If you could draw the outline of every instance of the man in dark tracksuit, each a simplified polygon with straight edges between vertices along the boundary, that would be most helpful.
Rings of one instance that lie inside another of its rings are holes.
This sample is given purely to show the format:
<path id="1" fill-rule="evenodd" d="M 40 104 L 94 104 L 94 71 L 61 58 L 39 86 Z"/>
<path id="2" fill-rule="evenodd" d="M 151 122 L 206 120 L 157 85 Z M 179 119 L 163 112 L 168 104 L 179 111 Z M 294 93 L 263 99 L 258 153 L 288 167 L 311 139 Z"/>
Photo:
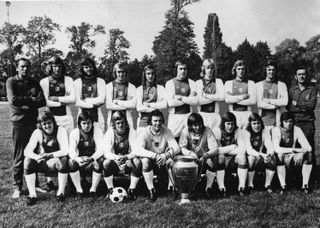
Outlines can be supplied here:
<path id="1" fill-rule="evenodd" d="M 38 109 L 46 104 L 44 96 L 39 83 L 30 77 L 30 67 L 31 65 L 29 60 L 21 57 L 17 62 L 17 75 L 8 79 L 6 83 L 7 96 L 12 115 L 11 119 L 12 125 L 12 136 L 14 152 L 13 155 L 13 166 L 14 188 L 14 192 L 12 198 L 18 198 L 20 197 L 23 184 L 23 170 L 24 150 L 33 131 L 36 127 L 38 113 Z"/>
<path id="2" fill-rule="evenodd" d="M 300 66 L 296 68 L 296 73 L 295 78 L 298 84 L 294 86 L 289 90 L 289 95 L 288 110 L 294 114 L 295 121 L 295 125 L 301 128 L 309 142 L 312 147 L 312 162 L 313 168 L 310 179 L 311 183 L 313 183 L 317 180 L 315 147 L 315 115 L 314 111 L 317 103 L 317 89 L 309 84 L 309 79 L 307 74 L 307 70 L 305 66 Z"/>

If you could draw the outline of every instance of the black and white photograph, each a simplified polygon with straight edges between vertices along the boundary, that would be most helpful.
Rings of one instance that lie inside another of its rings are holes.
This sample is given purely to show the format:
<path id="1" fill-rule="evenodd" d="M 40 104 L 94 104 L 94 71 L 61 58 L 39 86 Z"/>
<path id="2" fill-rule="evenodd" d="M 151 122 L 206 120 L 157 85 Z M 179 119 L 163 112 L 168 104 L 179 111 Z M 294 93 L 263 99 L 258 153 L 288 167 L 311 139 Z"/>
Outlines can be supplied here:
<path id="1" fill-rule="evenodd" d="M 282 0 L 102 0 L 93 1 L 61 0 L 33 1 L 19 0 L 0 1 L 0 227 L 320 227 L 320 90 L 320 1 Z"/>

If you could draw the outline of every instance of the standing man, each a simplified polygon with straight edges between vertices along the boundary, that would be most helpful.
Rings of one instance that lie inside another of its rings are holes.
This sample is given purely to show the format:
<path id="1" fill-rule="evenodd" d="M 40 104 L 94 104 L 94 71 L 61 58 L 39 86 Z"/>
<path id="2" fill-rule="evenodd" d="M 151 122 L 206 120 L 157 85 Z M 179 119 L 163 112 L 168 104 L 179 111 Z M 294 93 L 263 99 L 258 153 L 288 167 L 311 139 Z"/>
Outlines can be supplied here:
<path id="1" fill-rule="evenodd" d="M 259 111 L 259 113 L 262 118 L 264 125 L 266 129 L 270 129 L 275 125 L 279 126 L 280 122 L 280 115 L 282 110 L 288 103 L 288 95 L 287 86 L 282 82 L 278 80 L 277 73 L 277 69 L 274 60 L 268 60 L 264 70 L 265 80 L 261 81 L 256 84 L 257 94 L 257 104 Z"/>
<path id="2" fill-rule="evenodd" d="M 176 69 L 176 77 L 168 81 L 165 86 L 167 94 L 167 100 L 169 108 L 168 123 L 168 127 L 172 132 L 174 137 L 177 139 L 179 138 L 182 130 L 187 124 L 186 123 L 188 117 L 191 112 L 191 105 L 197 105 L 198 99 L 196 90 L 196 83 L 192 80 L 187 78 L 187 64 L 182 61 L 177 61 L 175 65 Z"/>
<path id="3" fill-rule="evenodd" d="M 111 121 L 113 113 L 117 111 L 121 111 L 125 113 L 129 126 L 134 130 L 132 111 L 136 106 L 136 87 L 128 81 L 128 64 L 124 62 L 119 62 L 114 66 L 113 71 L 113 76 L 114 80 L 106 85 L 106 107 L 108 111 L 108 122 L 107 120 L 108 126 L 113 121 Z"/>
<path id="4" fill-rule="evenodd" d="M 298 66 L 296 69 L 295 79 L 298 83 L 289 90 L 289 97 L 288 110 L 292 112 L 294 116 L 295 125 L 301 128 L 302 131 L 306 137 L 312 148 L 311 155 L 312 153 L 312 162 L 313 168 L 311 176 L 311 182 L 317 181 L 316 172 L 316 168 L 315 141 L 314 139 L 315 135 L 315 125 L 314 123 L 315 119 L 315 115 L 314 111 L 317 103 L 317 89 L 309 84 L 310 80 L 307 73 L 307 68 L 304 66 Z"/>
<path id="5" fill-rule="evenodd" d="M 229 111 L 235 115 L 237 119 L 237 126 L 240 128 L 244 128 L 247 124 L 249 115 L 251 114 L 252 106 L 256 104 L 256 89 L 255 84 L 252 80 L 248 80 L 247 69 L 245 62 L 242 60 L 237 60 L 234 64 L 232 70 L 232 74 L 236 78 L 233 80 L 226 81 L 225 86 L 225 101 L 229 107 Z"/>
<path id="6" fill-rule="evenodd" d="M 10 107 L 12 115 L 11 119 L 12 125 L 12 136 L 14 152 L 13 155 L 13 165 L 14 187 L 14 192 L 11 198 L 18 198 L 20 197 L 23 184 L 23 170 L 24 150 L 32 133 L 36 128 L 38 109 L 46 104 L 44 96 L 39 83 L 31 78 L 30 73 L 30 68 L 31 64 L 29 60 L 25 58 L 21 58 L 17 60 L 17 75 L 8 79 L 6 83 L 7 97 Z"/>

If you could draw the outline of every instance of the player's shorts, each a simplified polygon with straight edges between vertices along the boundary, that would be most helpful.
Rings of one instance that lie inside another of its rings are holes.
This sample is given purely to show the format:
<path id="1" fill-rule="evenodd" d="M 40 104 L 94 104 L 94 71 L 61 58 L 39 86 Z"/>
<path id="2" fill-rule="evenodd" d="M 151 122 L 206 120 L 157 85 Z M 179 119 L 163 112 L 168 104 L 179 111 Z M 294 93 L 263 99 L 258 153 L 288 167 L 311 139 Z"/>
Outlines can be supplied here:
<path id="1" fill-rule="evenodd" d="M 220 127 L 221 119 L 221 115 L 220 117 L 219 113 L 211 113 L 203 112 L 199 112 L 199 113 L 202 117 L 204 121 L 204 125 L 210 128 L 211 130 L 217 127 Z"/>
<path id="2" fill-rule="evenodd" d="M 237 126 L 241 129 L 245 129 L 247 127 L 248 123 L 248 119 L 250 115 L 253 112 L 249 111 L 233 111 L 231 112 L 235 115 L 237 122 Z"/>
<path id="3" fill-rule="evenodd" d="M 183 128 L 187 126 L 187 120 L 190 114 L 191 113 L 186 113 L 188 114 L 169 114 L 168 117 L 168 130 L 169 128 L 172 132 L 174 137 L 180 137 L 181 131 L 182 133 Z"/>
<path id="4" fill-rule="evenodd" d="M 66 129 L 68 134 L 74 129 L 74 121 L 72 116 L 70 115 L 66 115 L 64 116 L 54 116 L 55 119 L 58 126 L 63 127 Z"/>

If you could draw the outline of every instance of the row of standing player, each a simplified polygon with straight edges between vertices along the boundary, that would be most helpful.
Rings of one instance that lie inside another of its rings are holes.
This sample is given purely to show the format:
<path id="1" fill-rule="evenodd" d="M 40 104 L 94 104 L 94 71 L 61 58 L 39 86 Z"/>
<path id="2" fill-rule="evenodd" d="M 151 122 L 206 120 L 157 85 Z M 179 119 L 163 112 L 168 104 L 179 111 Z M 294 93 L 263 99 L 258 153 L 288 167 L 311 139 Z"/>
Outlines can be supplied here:
<path id="1" fill-rule="evenodd" d="M 218 101 L 225 100 L 229 104 L 229 110 L 237 115 L 238 125 L 242 126 L 251 112 L 251 105 L 255 105 L 257 91 L 258 105 L 266 126 L 274 125 L 279 118 L 280 107 L 286 105 L 288 98 L 285 84 L 276 80 L 275 64 L 271 62 L 266 66 L 266 80 L 256 84 L 256 88 L 263 87 L 256 90 L 254 83 L 246 78 L 246 69 L 243 61 L 236 61 L 232 71 L 235 76 L 235 80 L 226 82 L 225 89 L 221 80 L 215 77 L 213 60 L 205 60 L 202 69 L 203 78 L 196 83 L 187 78 L 187 65 L 182 62 L 176 62 L 177 76 L 166 83 L 166 89 L 156 84 L 154 68 L 150 67 L 145 67 L 143 78 L 143 84 L 136 93 L 133 85 L 127 82 L 127 69 L 125 64 L 117 64 L 114 69 L 115 80 L 105 87 L 104 81 L 96 77 L 96 68 L 94 62 L 86 58 L 81 65 L 82 76 L 73 83 L 72 79 L 64 76 L 65 67 L 60 58 L 53 58 L 49 65 L 49 76 L 41 81 L 42 88 L 47 105 L 55 115 L 58 125 L 64 126 L 70 131 L 73 127 L 73 121 L 68 104 L 75 102 L 83 110 L 89 111 L 93 117 L 96 125 L 103 129 L 104 123 L 102 113 L 99 107 L 103 104 L 106 96 L 106 103 L 109 120 L 114 110 L 125 110 L 129 125 L 134 126 L 130 110 L 136 107 L 140 115 L 138 121 L 138 130 L 146 124 L 147 113 L 157 108 L 164 108 L 169 107 L 168 127 L 172 130 L 174 137 L 179 137 L 188 115 L 191 111 L 190 105 L 199 105 L 199 113 L 203 116 L 205 124 L 212 128 L 219 125 L 220 119 Z M 8 99 L 13 111 L 13 131 L 19 132 L 13 135 L 13 141 L 16 143 L 20 130 L 21 124 L 26 124 L 26 116 L 33 115 L 28 127 L 33 124 L 37 114 L 33 107 L 39 107 L 44 104 L 41 98 L 41 92 L 35 84 L 24 85 L 12 86 L 12 79 L 7 82 Z M 292 100 L 292 110 L 299 114 L 300 109 L 302 114 L 307 114 L 309 118 L 302 118 L 313 124 L 314 117 L 308 106 L 315 106 L 314 90 L 308 88 L 309 93 L 305 98 L 300 96 L 299 93 L 306 92 L 306 88 L 297 92 L 298 96 Z M 21 188 L 21 155 L 14 159 L 14 168 L 16 187 Z M 29 71 L 30 63 L 26 60 L 18 61 L 18 79 L 20 74 L 19 70 Z M 23 91 L 29 100 L 25 103 L 19 102 L 14 98 Z M 21 146 L 15 146 L 15 154 L 21 154 Z M 14 91 L 24 86 L 27 88 L 15 93 Z M 300 78 L 305 81 L 306 72 Z M 298 82 L 299 78 L 298 68 L 297 73 Z M 301 98 L 303 104 L 300 108 Z M 23 73 L 28 76 L 28 71 Z M 71 96 L 74 90 L 75 95 Z M 20 67 L 19 63 L 24 63 Z M 137 93 L 137 103 L 135 97 Z"/>

